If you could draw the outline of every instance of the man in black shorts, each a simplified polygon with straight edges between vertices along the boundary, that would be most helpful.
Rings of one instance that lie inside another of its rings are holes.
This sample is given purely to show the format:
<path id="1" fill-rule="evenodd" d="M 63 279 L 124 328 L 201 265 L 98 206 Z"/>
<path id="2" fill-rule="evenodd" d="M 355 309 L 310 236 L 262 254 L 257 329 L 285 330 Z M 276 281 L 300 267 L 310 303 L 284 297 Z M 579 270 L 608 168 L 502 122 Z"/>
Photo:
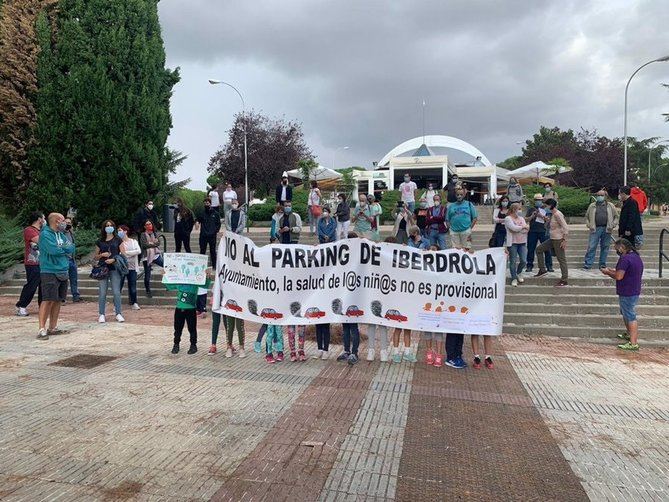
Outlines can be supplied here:
<path id="1" fill-rule="evenodd" d="M 40 282 L 42 293 L 42 301 L 39 312 L 39 327 L 38 340 L 46 340 L 51 335 L 62 333 L 57 327 L 59 313 L 62 301 L 66 299 L 68 284 L 69 257 L 75 255 L 75 246 L 65 235 L 66 225 L 64 215 L 57 213 L 50 213 L 46 224 L 40 234 Z M 46 328 L 47 318 L 49 322 L 49 329 Z"/>

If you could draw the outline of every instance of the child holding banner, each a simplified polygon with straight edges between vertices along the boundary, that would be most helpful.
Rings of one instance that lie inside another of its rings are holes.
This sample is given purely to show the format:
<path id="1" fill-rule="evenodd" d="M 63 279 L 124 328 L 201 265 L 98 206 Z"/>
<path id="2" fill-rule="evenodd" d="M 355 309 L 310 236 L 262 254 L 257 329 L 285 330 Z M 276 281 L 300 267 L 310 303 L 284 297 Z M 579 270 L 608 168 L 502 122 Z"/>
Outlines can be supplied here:
<path id="1" fill-rule="evenodd" d="M 265 359 L 267 363 L 272 364 L 276 362 L 280 362 L 284 360 L 283 347 L 283 331 L 281 326 L 268 324 L 265 331 L 266 335 L 266 354 Z M 275 358 L 273 352 L 274 348 L 278 352 Z"/>
<path id="2" fill-rule="evenodd" d="M 417 359 L 411 348 L 411 329 L 395 328 L 393 335 L 393 362 L 399 363 L 403 360 L 412 363 L 416 363 Z M 400 339 L 400 335 L 403 331 L 404 346 L 404 350 L 400 353 L 399 343 Z"/>
<path id="3" fill-rule="evenodd" d="M 180 349 L 180 343 L 183 329 L 185 324 L 187 325 L 190 337 L 190 346 L 187 354 L 195 354 L 197 351 L 197 318 L 196 314 L 197 292 L 201 286 L 190 284 L 183 284 L 165 283 L 165 286 L 168 291 L 177 291 L 177 296 L 174 314 L 174 338 L 172 354 L 177 354 Z M 202 287 L 208 288 L 212 282 L 208 276 L 206 282 Z"/>
<path id="4" fill-rule="evenodd" d="M 439 332 L 429 332 L 423 332 L 423 337 L 426 341 L 426 346 L 427 350 L 426 355 L 426 364 L 436 367 L 441 367 L 443 363 L 443 356 L 441 353 L 440 349 L 444 342 L 444 334 Z"/>

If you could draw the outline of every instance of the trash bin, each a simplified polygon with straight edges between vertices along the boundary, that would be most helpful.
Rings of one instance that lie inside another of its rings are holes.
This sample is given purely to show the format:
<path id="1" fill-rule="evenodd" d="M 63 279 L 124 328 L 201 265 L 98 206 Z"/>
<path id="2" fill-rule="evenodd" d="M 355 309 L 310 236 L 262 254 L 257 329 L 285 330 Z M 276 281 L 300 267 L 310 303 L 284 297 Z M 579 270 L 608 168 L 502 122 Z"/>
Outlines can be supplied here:
<path id="1" fill-rule="evenodd" d="M 164 204 L 162 213 L 163 227 L 163 232 L 173 233 L 175 229 L 174 212 L 176 205 L 172 204 Z"/>

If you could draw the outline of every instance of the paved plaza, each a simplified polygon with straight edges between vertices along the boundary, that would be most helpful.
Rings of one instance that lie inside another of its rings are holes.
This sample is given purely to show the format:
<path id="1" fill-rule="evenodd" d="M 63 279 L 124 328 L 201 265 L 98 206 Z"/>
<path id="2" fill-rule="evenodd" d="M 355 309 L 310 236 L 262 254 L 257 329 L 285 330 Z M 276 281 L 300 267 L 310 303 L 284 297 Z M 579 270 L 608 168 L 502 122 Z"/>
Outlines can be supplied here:
<path id="1" fill-rule="evenodd" d="M 156 308 L 127 313 L 127 323 L 95 324 L 95 303 L 64 306 L 62 326 L 72 331 L 43 342 L 35 340 L 36 317 L 13 318 L 10 298 L 2 298 L 0 310 L 0 500 L 12 500 L 500 500 L 669 500 L 669 356 L 663 348 L 648 347 L 636 354 L 620 353 L 610 345 L 540 337 L 504 336 L 495 343 L 495 370 L 454 369 L 360 361 L 354 368 L 332 360 L 269 365 L 251 350 L 247 359 L 207 356 L 211 319 L 200 322 L 200 353 L 170 355 L 172 310 Z M 258 327 L 248 323 L 247 349 Z M 307 352 L 315 353 L 315 342 L 307 341 Z"/>

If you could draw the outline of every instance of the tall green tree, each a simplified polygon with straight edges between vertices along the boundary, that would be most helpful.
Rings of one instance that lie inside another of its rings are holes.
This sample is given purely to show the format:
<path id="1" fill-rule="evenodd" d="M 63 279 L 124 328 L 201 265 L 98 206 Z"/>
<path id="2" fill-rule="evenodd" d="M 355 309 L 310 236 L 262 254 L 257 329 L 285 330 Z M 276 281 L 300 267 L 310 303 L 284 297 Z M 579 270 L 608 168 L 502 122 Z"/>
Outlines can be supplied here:
<path id="1" fill-rule="evenodd" d="M 137 207 L 159 194 L 168 181 L 170 165 L 174 160 L 165 146 L 171 123 L 169 104 L 173 86 L 179 81 L 178 70 L 165 69 L 165 54 L 157 11 L 157 0 L 60 0 L 56 26 L 37 26 L 41 50 L 38 62 L 37 136 L 38 144 L 30 156 L 31 182 L 28 192 L 29 199 L 47 210 L 65 210 L 69 205 L 78 208 L 78 218 L 97 224 L 106 217 L 125 222 Z"/>

